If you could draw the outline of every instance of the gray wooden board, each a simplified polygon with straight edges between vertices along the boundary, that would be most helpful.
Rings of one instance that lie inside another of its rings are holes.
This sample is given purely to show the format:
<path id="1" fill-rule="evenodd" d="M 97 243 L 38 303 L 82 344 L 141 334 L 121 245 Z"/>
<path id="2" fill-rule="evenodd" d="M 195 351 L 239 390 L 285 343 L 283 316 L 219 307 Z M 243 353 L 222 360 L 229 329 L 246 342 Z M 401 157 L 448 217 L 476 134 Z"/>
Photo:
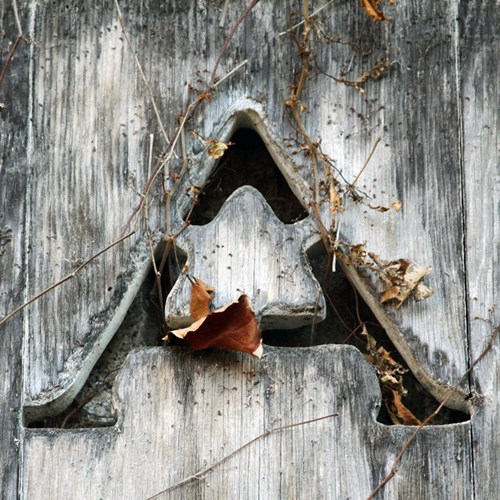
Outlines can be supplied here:
<path id="1" fill-rule="evenodd" d="M 268 348 L 263 360 L 235 353 L 207 352 L 197 353 L 177 348 L 148 348 L 132 351 L 118 377 L 115 387 L 115 403 L 118 408 L 118 423 L 114 428 L 74 430 L 27 429 L 21 498 L 104 498 L 145 499 L 208 467 L 215 466 L 204 478 L 194 480 L 157 498 L 238 498 L 247 499 L 365 498 L 386 473 L 403 442 L 412 432 L 411 428 L 383 426 L 374 421 L 382 399 L 375 372 L 355 348 L 348 346 L 323 346 L 312 348 Z M 405 457 L 396 476 L 378 498 L 471 498 L 470 423 L 424 429 Z M 274 433 L 253 443 L 219 466 L 214 464 L 257 436 L 274 428 L 334 414 L 338 416 Z"/>
<path id="2" fill-rule="evenodd" d="M 26 168 L 26 132 L 25 128 L 28 100 L 28 72 L 30 48 L 23 42 L 19 45 L 0 90 L 0 162 L 0 317 L 22 304 L 25 299 L 25 258 L 26 252 L 24 226 L 25 214 Z M 19 445 L 21 437 L 22 381 L 23 317 L 22 313 L 9 323 L 0 327 L 0 498 L 9 499 L 16 498 L 18 487 Z M 0 42 L 0 69 L 7 58 L 7 54 L 17 36 L 17 31 L 9 4 L 4 3 L 0 5 L 0 32 L 4 34 Z M 21 7 L 20 14 L 25 15 L 26 9 Z"/>
<path id="3" fill-rule="evenodd" d="M 471 360 L 476 359 L 485 347 L 493 328 L 487 321 L 492 321 L 493 325 L 500 326 L 500 156 L 499 125 L 500 95 L 499 90 L 500 72 L 498 61 L 500 46 L 498 26 L 500 22 L 498 2 L 469 2 L 463 1 L 460 15 L 463 37 L 461 45 L 462 91 L 462 102 L 464 113 L 464 174 L 466 209 L 466 236 L 467 274 Z M 473 390 L 483 396 L 482 405 L 473 419 L 474 467 L 475 495 L 477 499 L 500 498 L 500 483 L 497 472 L 500 467 L 499 398 L 500 390 L 500 366 L 498 360 L 499 338 L 495 345 L 472 373 Z"/>
<path id="4" fill-rule="evenodd" d="M 459 125 L 456 5 L 454 1 L 438 2 L 402 2 L 391 10 L 396 22 L 374 25 L 358 5 L 348 2 L 331 5 L 325 12 L 327 29 L 347 40 L 357 40 L 372 51 L 364 58 L 349 45 L 318 43 L 314 48 L 323 71 L 337 75 L 350 66 L 353 79 L 386 55 L 398 62 L 390 74 L 378 81 L 367 83 L 365 95 L 312 71 L 303 98 L 308 111 L 302 117 L 313 138 L 321 138 L 323 150 L 333 157 L 347 179 L 354 180 L 377 137 L 383 138 L 358 186 L 384 204 L 400 198 L 404 206 L 402 213 L 379 214 L 351 203 L 342 218 L 342 236 L 351 243 L 367 240 L 369 248 L 385 258 L 407 257 L 435 269 L 428 282 L 437 294 L 425 303 L 383 308 L 396 327 L 390 334 L 424 384 L 440 398 L 467 368 L 465 320 L 459 155 Z M 148 134 L 155 133 L 154 154 L 158 154 L 164 147 L 147 93 L 121 31 L 113 4 L 93 5 L 72 1 L 63 3 L 31 3 L 32 36 L 36 39 L 30 76 L 31 111 L 25 123 L 31 123 L 29 137 L 28 243 L 30 247 L 27 294 L 34 294 L 76 268 L 77 264 L 117 238 L 148 177 Z M 71 400 L 119 324 L 143 276 L 148 258 L 147 246 L 138 247 L 132 239 L 93 264 L 82 275 L 30 307 L 24 392 L 31 416 L 58 411 Z M 246 125 L 258 130 L 301 201 L 308 205 L 312 180 L 310 161 L 302 155 L 288 157 L 283 138 L 295 135 L 282 107 L 300 60 L 290 37 L 277 35 L 289 26 L 291 10 L 300 11 L 296 3 L 261 2 L 240 27 L 227 51 L 218 74 L 222 76 L 246 58 L 249 64 L 232 75 L 187 125 L 203 136 L 227 139 L 235 128 Z M 152 87 L 165 128 L 171 133 L 188 98 L 187 82 L 202 86 L 196 79 L 206 80 L 230 27 L 247 2 L 232 2 L 224 29 L 219 28 L 220 5 L 200 2 L 151 2 L 144 4 L 124 0 L 122 8 L 131 39 Z M 200 138 L 187 134 L 190 169 L 174 203 L 174 228 L 178 226 L 190 202 L 183 189 L 203 183 L 214 164 Z M 151 228 L 165 229 L 159 189 L 148 208 Z M 143 236 L 144 224 L 139 224 L 136 243 Z M 465 408 L 464 399 L 456 398 L 454 406 Z M 179 171 L 181 159 L 173 161 L 173 169 Z"/>

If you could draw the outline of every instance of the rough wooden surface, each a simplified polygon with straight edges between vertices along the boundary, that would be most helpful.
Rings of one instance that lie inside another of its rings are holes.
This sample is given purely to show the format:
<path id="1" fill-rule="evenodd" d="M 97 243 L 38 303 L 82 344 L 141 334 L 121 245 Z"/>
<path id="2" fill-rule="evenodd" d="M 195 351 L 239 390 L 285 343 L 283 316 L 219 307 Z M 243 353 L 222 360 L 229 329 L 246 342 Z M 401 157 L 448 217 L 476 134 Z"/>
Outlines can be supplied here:
<path id="1" fill-rule="evenodd" d="M 500 195 L 499 124 L 500 95 L 498 89 L 500 74 L 498 59 L 500 45 L 498 28 L 500 21 L 498 2 L 463 2 L 460 18 L 463 34 L 460 65 L 463 73 L 462 90 L 463 121 L 465 207 L 467 274 L 470 356 L 473 361 L 481 354 L 491 336 L 493 326 L 500 326 Z M 500 466 L 500 434 L 498 430 L 499 415 L 500 371 L 498 348 L 500 341 L 497 337 L 494 347 L 472 373 L 472 390 L 483 398 L 473 421 L 472 431 L 474 450 L 474 481 L 476 498 L 500 498 L 500 482 L 496 473 Z"/>
<path id="2" fill-rule="evenodd" d="M 407 257 L 434 268 L 428 282 L 436 296 L 420 304 L 409 302 L 398 310 L 378 303 L 378 284 L 373 276 L 360 276 L 359 290 L 390 324 L 391 337 L 425 385 L 441 398 L 485 346 L 491 327 L 474 316 L 488 317 L 488 308 L 497 303 L 499 283 L 498 186 L 498 33 L 498 7 L 495 2 L 408 0 L 386 8 L 394 23 L 371 24 L 357 2 L 334 2 L 321 14 L 326 31 L 350 43 L 315 42 L 314 50 L 318 71 L 311 70 L 303 97 L 307 111 L 302 118 L 313 139 L 321 139 L 321 149 L 332 156 L 343 175 L 352 183 L 379 136 L 382 140 L 357 185 L 385 206 L 398 197 L 403 205 L 402 213 L 379 213 L 351 203 L 342 217 L 341 236 L 352 244 L 367 240 L 367 247 L 385 259 Z M 0 125 L 0 229 L 13 229 L 0 260 L 1 311 L 2 315 L 69 272 L 121 234 L 124 222 L 137 204 L 148 174 L 149 134 L 154 134 L 154 155 L 165 148 L 147 94 L 111 3 L 92 5 L 74 0 L 62 3 L 30 2 L 20 7 L 21 22 L 34 43 L 17 54 L 0 91 L 0 102 L 6 102 Z M 17 481 L 16 439 L 24 440 L 18 421 L 20 389 L 30 418 L 61 410 L 71 400 L 121 321 L 147 269 L 148 249 L 143 240 L 145 221 L 140 219 L 137 236 L 93 264 L 79 276 L 26 310 L 26 314 L 1 327 L 0 367 L 7 375 L 0 386 L 2 492 L 14 493 Z M 236 34 L 219 68 L 220 77 L 247 58 L 249 63 L 228 78 L 188 125 L 204 137 L 228 140 L 235 128 L 246 126 L 259 131 L 279 167 L 285 169 L 297 197 L 308 207 L 312 182 L 310 158 L 300 153 L 289 157 L 284 139 L 296 136 L 282 106 L 301 61 L 289 37 L 277 35 L 298 19 L 289 17 L 302 6 L 291 2 L 260 2 Z M 218 27 L 223 2 L 120 2 L 131 38 L 152 87 L 165 128 L 171 133 L 185 104 L 194 97 L 186 83 L 201 88 L 213 66 L 228 30 L 247 4 L 243 0 L 232 2 L 222 29 Z M 498 363 L 494 349 L 472 375 L 473 389 L 485 396 L 482 407 L 472 398 L 475 414 L 472 423 L 474 462 L 468 440 L 456 437 L 467 425 L 424 431 L 433 439 L 410 450 L 408 470 L 394 479 L 386 491 L 412 497 L 420 490 L 446 498 L 499 497 L 498 468 Z M 174 229 L 178 228 L 190 204 L 185 188 L 202 184 L 214 166 L 201 140 L 187 133 L 188 174 L 174 201 Z M 399 433 L 396 440 L 364 442 L 373 460 L 346 466 L 338 487 L 347 492 L 344 481 L 375 470 L 370 487 L 382 477 L 401 442 Z M 120 434 L 110 431 L 60 433 L 29 431 L 28 450 L 48 458 L 52 441 L 69 452 L 96 435 L 113 441 Z M 396 63 L 383 79 L 366 81 L 364 94 L 333 81 L 320 71 L 353 80 L 384 57 Z M 161 185 L 155 187 L 149 208 L 150 229 L 165 230 Z M 174 481 L 196 470 L 201 461 L 177 473 L 171 459 L 159 474 Z M 0 7 L 7 36 L 15 37 L 12 13 L 5 2 Z M 463 476 L 443 481 L 439 470 L 463 466 Z M 453 405 L 468 408 L 465 383 Z M 34 487 L 29 453 L 26 471 L 29 487 Z M 353 374 L 362 370 L 360 357 L 351 359 Z M 92 485 L 93 463 L 89 458 L 87 483 Z M 475 493 L 470 490 L 470 466 L 474 472 Z M 23 380 L 19 379 L 21 349 L 24 361 Z M 173 162 L 173 171 L 181 171 L 181 157 Z M 92 455 L 106 441 L 93 441 Z M 453 464 L 453 456 L 461 456 L 461 465 Z M 425 464 L 425 475 L 414 464 Z M 498 306 L 492 321 L 499 323 Z"/>
<path id="3" fill-rule="evenodd" d="M 21 42 L 16 56 L 11 63 L 3 83 L 0 87 L 0 189 L 0 317 L 22 304 L 25 299 L 26 261 L 27 250 L 24 229 L 26 213 L 25 208 L 26 173 L 27 169 L 26 152 L 27 145 L 25 128 L 28 103 L 28 86 L 29 48 Z M 22 435 L 22 362 L 24 319 L 21 313 L 13 321 L 0 327 L 0 498 L 7 500 L 16 498 L 18 486 L 19 452 Z M 0 40 L 0 69 L 6 60 L 17 34 L 12 13 L 5 2 L 0 7 L 0 33 L 5 34 Z M 24 7 L 19 13 L 26 14 Z"/>
<path id="4" fill-rule="evenodd" d="M 325 315 L 325 300 L 319 284 L 313 275 L 305 252 L 320 239 L 312 217 L 294 224 L 285 225 L 276 216 L 261 194 L 251 186 L 244 186 L 232 194 L 213 221 L 204 226 L 191 226 L 184 231 L 177 242 L 187 255 L 186 264 L 191 275 L 199 278 L 216 289 L 213 304 L 214 308 L 220 308 L 232 302 L 243 293 L 251 297 L 253 309 L 262 329 L 297 328 L 306 324 L 312 324 L 315 316 L 319 322 Z M 174 328 L 189 326 L 193 321 L 190 315 L 191 282 L 184 273 L 177 281 L 167 298 L 166 307 L 166 318 L 169 325 Z"/>
<path id="5" fill-rule="evenodd" d="M 384 204 L 399 198 L 403 204 L 403 213 L 380 214 L 351 203 L 342 218 L 342 237 L 353 244 L 366 240 L 368 247 L 385 259 L 407 257 L 435 269 L 429 281 L 437 295 L 422 304 L 407 303 L 400 310 L 384 307 L 395 328 L 389 334 L 424 384 L 440 398 L 467 367 L 466 320 L 460 185 L 460 159 L 456 3 L 423 1 L 403 3 L 394 10 L 395 23 L 372 24 L 357 4 L 345 3 L 329 7 L 324 18 L 328 32 L 348 40 L 359 40 L 360 52 L 345 44 L 315 42 L 318 67 L 334 76 L 350 68 L 346 77 L 354 79 L 385 56 L 397 61 L 390 73 L 380 80 L 367 82 L 365 95 L 312 71 L 302 100 L 309 111 L 302 116 L 312 138 L 322 139 L 322 149 L 335 159 L 345 178 L 353 181 L 378 136 L 383 138 L 358 186 Z M 32 248 L 27 288 L 32 295 L 75 269 L 76 264 L 117 238 L 148 176 L 149 133 L 155 133 L 154 154 L 165 147 L 146 91 L 111 5 L 88 6 L 75 1 L 62 4 L 31 3 L 33 35 L 37 42 L 30 79 L 32 108 L 30 141 L 28 207 L 28 243 Z M 133 240 L 93 264 L 84 274 L 30 307 L 25 378 L 26 399 L 32 416 L 57 411 L 70 401 L 111 336 L 132 299 L 149 257 L 146 245 L 132 258 Z M 306 207 L 311 198 L 312 175 L 310 159 L 303 153 L 289 158 L 283 139 L 295 135 L 282 106 L 301 60 L 290 37 L 278 35 L 291 24 L 290 12 L 301 10 L 293 3 L 261 2 L 236 34 L 217 73 L 221 77 L 246 58 L 249 63 L 228 78 L 188 125 L 204 137 L 228 138 L 235 127 L 246 125 L 258 130 L 281 167 L 285 164 L 294 190 Z M 216 3 L 121 3 L 132 41 L 151 84 L 165 129 L 172 132 L 184 104 L 195 96 L 184 83 L 200 86 L 213 66 L 229 28 L 244 8 L 244 1 L 233 3 L 222 29 L 217 26 L 221 13 Z M 174 202 L 173 224 L 176 229 L 190 202 L 183 189 L 203 184 L 214 164 L 200 138 L 190 135 L 185 139 L 190 168 Z M 148 209 L 151 229 L 165 229 L 160 189 L 156 190 Z M 464 396 L 455 400 L 455 406 L 466 408 Z M 181 167 L 181 157 L 171 167 L 178 172 Z M 366 279 L 378 287 L 374 277 Z"/>
<path id="6" fill-rule="evenodd" d="M 22 498 L 118 498 L 141 499 L 148 498 L 213 465 L 209 473 L 157 498 L 269 498 L 365 498 L 388 471 L 397 451 L 413 429 L 402 427 L 388 427 L 374 422 L 381 400 L 376 374 L 357 350 L 349 346 L 324 346 L 304 349 L 269 348 L 262 361 L 234 353 L 195 353 L 180 349 L 151 348 L 132 351 L 118 379 L 114 399 L 120 411 L 116 428 L 73 431 L 27 429 Z M 403 461 L 396 477 L 378 498 L 471 498 L 472 490 L 469 444 L 470 423 L 425 429 Z M 216 463 L 259 435 L 275 428 L 323 417 L 334 413 L 338 416 L 274 433 L 253 443 L 220 465 Z"/>

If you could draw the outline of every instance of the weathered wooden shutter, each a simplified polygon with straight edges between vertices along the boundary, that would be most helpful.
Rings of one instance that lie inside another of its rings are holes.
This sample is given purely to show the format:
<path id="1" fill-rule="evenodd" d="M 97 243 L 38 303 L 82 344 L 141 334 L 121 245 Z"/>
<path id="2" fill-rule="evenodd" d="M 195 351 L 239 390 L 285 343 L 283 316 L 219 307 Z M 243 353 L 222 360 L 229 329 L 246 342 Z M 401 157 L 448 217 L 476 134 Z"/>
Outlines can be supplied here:
<path id="1" fill-rule="evenodd" d="M 355 348 L 339 345 L 302 349 L 268 348 L 263 361 L 227 352 L 196 353 L 172 348 L 144 348 L 131 352 L 118 377 L 114 393 L 119 418 L 114 428 L 74 430 L 28 428 L 29 423 L 61 411 L 71 403 L 120 324 L 150 269 L 151 255 L 145 235 L 148 228 L 157 247 L 166 229 L 162 187 L 155 184 L 147 201 L 147 222 L 141 215 L 123 230 L 150 176 L 150 134 L 154 134 L 153 151 L 158 155 L 167 145 L 112 1 L 98 6 L 72 0 L 64 3 L 28 2 L 16 6 L 26 38 L 17 49 L 0 85 L 0 317 L 77 269 L 84 261 L 133 228 L 136 233 L 100 256 L 75 277 L 51 291 L 0 326 L 1 490 L 4 498 L 147 498 L 161 492 L 164 498 L 365 498 L 390 471 L 394 458 L 414 429 L 380 424 L 375 419 L 382 400 L 375 373 Z M 375 276 L 346 266 L 345 272 L 376 315 L 419 381 L 440 401 L 459 385 L 447 405 L 473 414 L 469 422 L 424 428 L 402 459 L 397 474 L 379 494 L 380 498 L 498 498 L 500 488 L 494 472 L 498 466 L 498 367 L 494 348 L 465 380 L 463 374 L 484 349 L 494 325 L 498 325 L 499 188 L 498 181 L 498 8 L 495 2 L 398 2 L 387 10 L 395 21 L 373 24 L 357 2 L 331 2 L 318 16 L 332 38 L 313 44 L 314 59 L 302 98 L 304 126 L 350 183 L 358 175 L 377 139 L 381 139 L 358 185 L 382 204 L 399 198 L 404 210 L 382 214 L 350 201 L 341 217 L 341 238 L 350 244 L 366 241 L 372 251 L 388 260 L 405 257 L 434 268 L 428 281 L 436 296 L 420 303 L 408 301 L 399 309 L 380 303 L 380 283 Z M 182 143 L 189 158 L 188 170 L 171 202 L 171 233 L 179 231 L 191 202 L 185 192 L 207 180 L 216 162 L 189 127 L 203 137 L 228 141 L 239 128 L 250 128 L 259 134 L 301 204 L 310 210 L 314 187 L 309 156 L 288 150 L 286 139 L 295 134 L 284 104 L 302 61 L 286 29 L 300 19 L 300 2 L 259 2 L 232 38 L 218 70 L 219 79 L 247 60 L 203 101 L 189 122 Z M 177 129 L 182 111 L 210 75 L 230 28 L 246 8 L 246 2 L 133 2 L 119 2 L 130 40 L 146 76 L 166 133 Z M 317 282 L 308 269 L 303 252 L 318 236 L 312 217 L 288 226 L 274 219 L 267 202 L 251 187 L 237 190 L 210 226 L 228 229 L 227 241 L 248 245 L 237 233 L 247 216 L 261 255 L 279 247 L 286 262 L 271 270 L 279 272 L 294 258 L 298 268 L 294 287 L 277 287 L 268 321 L 283 328 L 306 321 L 326 307 Z M 217 287 L 229 293 L 241 286 L 251 293 L 259 315 L 265 318 L 270 290 L 258 294 L 266 274 L 249 283 L 243 269 L 222 274 L 223 256 L 208 274 L 212 280 L 235 279 Z M 188 229 L 178 241 L 201 272 L 197 245 L 211 250 L 219 233 L 206 226 Z M 364 94 L 325 75 L 346 75 L 354 80 L 386 57 L 394 66 L 384 78 L 367 80 Z M 3 38 L 0 46 L 3 66 L 16 34 L 13 2 L 0 5 Z M 186 322 L 188 293 L 179 280 L 166 305 L 173 323 Z M 180 147 L 168 167 L 177 175 L 184 166 Z M 274 233 L 262 240 L 256 216 Z M 260 270 L 250 254 L 237 265 Z M 282 427 L 236 452 L 241 446 L 266 432 Z M 236 202 L 250 211 L 237 215 Z M 327 3 L 310 5 L 311 12 Z"/>

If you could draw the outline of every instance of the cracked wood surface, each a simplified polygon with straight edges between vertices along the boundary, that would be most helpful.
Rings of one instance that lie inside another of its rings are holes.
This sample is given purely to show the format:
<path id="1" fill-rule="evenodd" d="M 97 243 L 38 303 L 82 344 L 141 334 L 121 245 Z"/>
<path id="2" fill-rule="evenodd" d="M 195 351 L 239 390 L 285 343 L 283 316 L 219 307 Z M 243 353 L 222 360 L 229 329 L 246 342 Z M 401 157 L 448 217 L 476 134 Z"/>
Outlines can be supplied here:
<path id="1" fill-rule="evenodd" d="M 357 186 L 385 205 L 397 198 L 403 203 L 402 213 L 381 214 L 350 204 L 342 218 L 342 237 L 353 244 L 366 240 L 370 249 L 386 259 L 407 257 L 434 268 L 428 282 L 436 295 L 423 303 L 406 303 L 399 311 L 383 306 L 394 342 L 426 386 L 439 396 L 455 383 L 486 343 L 490 328 L 474 316 L 487 317 L 498 296 L 500 240 L 498 229 L 498 66 L 494 60 L 498 50 L 498 7 L 495 2 L 424 2 L 400 2 L 387 10 L 394 23 L 371 24 L 356 3 L 333 3 L 323 14 L 332 31 L 358 43 L 363 57 L 346 44 L 319 43 L 315 48 L 318 68 L 335 76 L 348 69 L 353 79 L 386 56 L 397 62 L 387 76 L 367 83 L 363 95 L 311 70 L 304 96 L 306 126 L 350 182 L 356 177 L 377 137 L 383 138 Z M 0 91 L 0 102 L 5 103 L 0 124 L 0 228 L 11 227 L 13 236 L 0 260 L 1 316 L 60 278 L 117 237 L 148 176 L 149 133 L 155 133 L 155 155 L 164 147 L 147 95 L 111 4 L 90 6 L 72 0 L 63 4 L 29 2 L 20 9 L 22 24 L 36 44 L 20 46 Z M 2 423 L 0 469 L 2 494 L 9 499 L 17 487 L 18 439 L 23 449 L 23 430 L 18 426 L 22 399 L 33 418 L 60 410 L 70 402 L 122 319 L 147 270 L 148 252 L 143 240 L 144 224 L 138 224 L 137 238 L 96 262 L 84 274 L 43 299 L 0 329 L 2 374 L 0 413 Z M 245 59 L 250 63 L 230 77 L 190 125 L 202 135 L 227 140 L 238 126 L 256 128 L 304 206 L 308 206 L 312 182 L 308 158 L 287 155 L 283 140 L 294 133 L 283 113 L 283 103 L 299 61 L 293 42 L 277 35 L 291 24 L 290 12 L 301 8 L 293 2 L 261 2 L 236 34 L 220 67 L 221 76 Z M 173 130 L 189 92 L 184 84 L 211 70 L 229 27 L 245 7 L 243 1 L 233 2 L 222 31 L 218 26 L 220 11 L 215 3 L 151 2 L 146 5 L 121 1 L 126 24 L 156 96 L 166 130 Z M 474 372 L 471 387 L 485 396 L 472 421 L 476 498 L 499 497 L 498 468 L 498 363 L 493 351 Z M 189 204 L 183 188 L 202 184 L 215 164 L 203 151 L 199 140 L 187 135 L 187 151 L 191 158 L 190 174 L 174 202 L 174 224 L 180 224 Z M 148 212 L 151 229 L 164 229 L 160 187 Z M 363 277 L 359 290 L 378 308 L 378 284 L 373 277 Z M 15 27 L 8 3 L 0 5 L 6 39 L 15 39 Z M 432 451 L 425 448 L 411 459 L 420 464 L 437 449 L 453 447 L 436 434 Z M 404 477 L 421 489 L 428 478 L 413 467 Z M 467 456 L 471 460 L 471 442 L 463 441 Z M 467 406 L 462 395 L 454 406 Z M 499 323 L 498 306 L 492 321 Z"/>

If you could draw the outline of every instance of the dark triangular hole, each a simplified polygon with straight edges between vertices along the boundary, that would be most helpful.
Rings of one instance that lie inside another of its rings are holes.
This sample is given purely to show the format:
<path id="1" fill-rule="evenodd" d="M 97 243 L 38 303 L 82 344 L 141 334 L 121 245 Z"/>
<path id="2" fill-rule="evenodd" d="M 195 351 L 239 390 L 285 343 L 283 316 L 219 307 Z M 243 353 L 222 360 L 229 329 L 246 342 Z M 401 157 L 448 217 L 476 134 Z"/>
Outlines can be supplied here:
<path id="1" fill-rule="evenodd" d="M 217 215 L 226 199 L 237 189 L 245 185 L 251 186 L 260 191 L 273 210 L 277 217 L 284 223 L 292 223 L 305 218 L 308 214 L 290 188 L 285 178 L 274 161 L 259 134 L 248 128 L 240 128 L 233 135 L 230 140 L 232 144 L 216 165 L 206 184 L 203 186 L 199 201 L 191 216 L 191 223 L 195 225 L 203 225 L 211 221 Z"/>

